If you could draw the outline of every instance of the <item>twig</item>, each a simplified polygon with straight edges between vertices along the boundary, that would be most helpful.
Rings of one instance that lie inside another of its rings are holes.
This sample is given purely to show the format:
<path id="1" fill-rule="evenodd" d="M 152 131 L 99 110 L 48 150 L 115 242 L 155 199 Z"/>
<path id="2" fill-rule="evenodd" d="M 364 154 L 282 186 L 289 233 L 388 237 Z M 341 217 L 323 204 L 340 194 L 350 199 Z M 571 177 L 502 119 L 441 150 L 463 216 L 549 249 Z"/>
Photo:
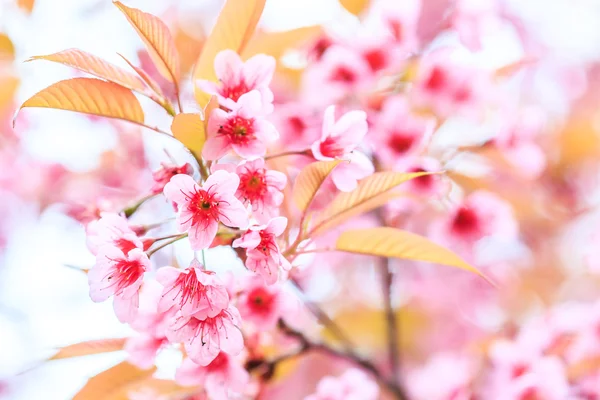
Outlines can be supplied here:
<path id="1" fill-rule="evenodd" d="M 148 258 L 149 258 L 155 253 L 159 250 L 176 242 L 188 236 L 187 232 L 186 234 L 182 234 L 177 236 L 171 240 L 170 240 L 151 250 L 147 253 Z"/>
<path id="2" fill-rule="evenodd" d="M 273 159 L 275 158 L 293 155 L 301 155 L 305 156 L 310 157 L 312 156 L 311 151 L 310 149 L 306 149 L 304 150 L 296 150 L 283 152 L 265 156 L 264 159 L 267 160 Z"/>
<path id="3" fill-rule="evenodd" d="M 384 300 L 384 309 L 386 322 L 388 345 L 388 356 L 392 374 L 392 379 L 396 384 L 400 374 L 399 344 L 398 341 L 398 331 L 397 321 L 394 312 L 391 296 L 391 289 L 393 282 L 393 273 L 390 268 L 389 259 L 382 257 L 380 260 L 380 271 L 382 278 L 382 288 Z"/>

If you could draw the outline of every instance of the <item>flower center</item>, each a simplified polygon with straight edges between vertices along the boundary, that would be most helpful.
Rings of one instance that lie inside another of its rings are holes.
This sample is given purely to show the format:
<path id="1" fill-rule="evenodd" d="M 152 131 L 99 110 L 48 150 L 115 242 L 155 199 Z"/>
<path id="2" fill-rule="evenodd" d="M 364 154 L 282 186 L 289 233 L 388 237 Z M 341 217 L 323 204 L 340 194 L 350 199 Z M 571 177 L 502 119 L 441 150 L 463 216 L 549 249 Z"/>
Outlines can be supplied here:
<path id="1" fill-rule="evenodd" d="M 263 314 L 267 314 L 271 312 L 274 306 L 275 298 L 276 297 L 265 288 L 263 287 L 257 287 L 251 291 L 248 295 L 248 305 L 250 309 L 254 312 Z"/>
<path id="2" fill-rule="evenodd" d="M 297 134 L 302 134 L 306 128 L 306 124 L 305 123 L 301 118 L 297 116 L 293 116 L 288 119 L 288 123 L 292 130 Z"/>
<path id="3" fill-rule="evenodd" d="M 220 352 L 217 356 L 210 364 L 206 366 L 206 368 L 208 372 L 213 372 L 225 369 L 225 367 L 227 367 L 229 363 L 228 357 L 222 352 Z"/>
<path id="4" fill-rule="evenodd" d="M 116 286 L 115 294 L 119 294 L 126 288 L 132 285 L 142 276 L 145 271 L 145 267 L 137 260 L 118 259 L 120 260 L 114 260 L 114 269 L 112 269 L 110 274 L 107 277 L 107 281 L 112 282 L 111 286 Z"/>
<path id="5" fill-rule="evenodd" d="M 429 174 L 430 175 L 425 175 L 412 179 L 412 182 L 418 186 L 422 188 L 426 188 L 430 187 L 433 183 L 433 175 Z M 420 167 L 415 167 L 417 168 L 413 168 L 408 172 L 415 173 L 430 172 Z"/>
<path id="6" fill-rule="evenodd" d="M 243 79 L 235 85 L 229 86 L 225 86 L 221 89 L 220 93 L 223 97 L 231 99 L 236 102 L 237 102 L 240 97 L 244 94 L 248 93 L 251 89 L 246 84 Z"/>
<path id="7" fill-rule="evenodd" d="M 265 177 L 265 173 L 264 169 L 240 175 L 240 189 L 243 196 L 245 200 L 252 202 L 258 201 L 264 198 L 267 191 L 267 187 Z"/>
<path id="8" fill-rule="evenodd" d="M 372 49 L 364 54 L 365 59 L 369 65 L 372 71 L 378 71 L 384 68 L 386 63 L 386 59 L 385 55 L 381 49 Z"/>
<path id="9" fill-rule="evenodd" d="M 269 256 L 273 252 L 277 252 L 278 250 L 274 240 L 274 234 L 265 233 L 264 231 L 260 231 L 261 241 L 256 249 L 263 253 L 264 255 Z"/>
<path id="10" fill-rule="evenodd" d="M 511 375 L 513 379 L 519 378 L 523 375 L 528 372 L 529 368 L 527 365 L 523 364 L 518 364 L 513 367 Z"/>
<path id="11" fill-rule="evenodd" d="M 415 142 L 416 137 L 405 132 L 394 132 L 390 138 L 388 144 L 391 148 L 393 150 L 397 153 L 402 154 L 408 152 L 413 146 Z"/>
<path id="12" fill-rule="evenodd" d="M 332 80 L 341 82 L 346 83 L 351 83 L 355 82 L 357 77 L 354 71 L 353 71 L 349 68 L 345 66 L 339 66 L 339 67 L 335 69 L 332 75 Z"/>
<path id="13" fill-rule="evenodd" d="M 425 84 L 426 88 L 432 91 L 439 91 L 443 89 L 447 80 L 446 72 L 436 65 L 431 71 L 429 76 Z"/>
<path id="14" fill-rule="evenodd" d="M 247 119 L 237 116 L 228 120 L 225 125 L 220 126 L 218 132 L 220 134 L 229 136 L 230 140 L 235 144 L 246 144 L 255 138 L 254 133 L 254 119 Z"/>
<path id="15" fill-rule="evenodd" d="M 344 155 L 344 149 L 335 138 L 327 137 L 322 143 L 321 141 L 319 148 L 322 155 L 328 157 L 334 158 L 336 157 L 340 157 Z"/>
<path id="16" fill-rule="evenodd" d="M 457 212 L 454 218 L 452 225 L 453 230 L 457 233 L 463 235 L 477 235 L 479 232 L 479 226 L 480 224 L 478 216 L 473 210 L 467 207 L 462 206 Z"/>
<path id="17" fill-rule="evenodd" d="M 190 217 L 193 226 L 198 224 L 202 227 L 206 228 L 207 225 L 213 221 L 219 221 L 220 216 L 219 203 L 219 199 L 215 197 L 215 194 L 202 189 L 198 189 L 190 195 L 188 205 L 188 212 L 190 213 Z M 186 221 L 186 223 L 190 220 Z"/>
<path id="18" fill-rule="evenodd" d="M 124 254 L 128 254 L 129 252 L 137 247 L 132 241 L 122 238 L 118 238 L 114 243 Z"/>

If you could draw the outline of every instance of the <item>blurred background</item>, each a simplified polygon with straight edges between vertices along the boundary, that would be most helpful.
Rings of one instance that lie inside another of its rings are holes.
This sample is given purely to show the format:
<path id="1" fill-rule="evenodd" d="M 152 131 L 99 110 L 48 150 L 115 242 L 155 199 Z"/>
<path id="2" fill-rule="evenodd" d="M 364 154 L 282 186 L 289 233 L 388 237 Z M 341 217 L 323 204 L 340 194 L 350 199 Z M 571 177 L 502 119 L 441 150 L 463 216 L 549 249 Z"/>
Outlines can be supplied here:
<path id="1" fill-rule="evenodd" d="M 76 268 L 89 268 L 95 261 L 87 249 L 82 223 L 94 218 L 92 202 L 104 198 L 108 208 L 127 206 L 152 183 L 152 173 L 165 158 L 165 150 L 174 158 L 185 159 L 185 152 L 167 138 L 121 123 L 54 110 L 31 109 L 21 112 L 13 129 L 12 120 L 19 105 L 39 90 L 59 80 L 78 75 L 71 69 L 43 61 L 25 62 L 30 56 L 48 54 L 69 48 L 81 48 L 126 68 L 118 53 L 142 66 L 150 63 L 136 34 L 110 0 L 0 0 L 0 398 L 69 400 L 90 377 L 125 357 L 119 353 L 42 363 L 60 347 L 85 340 L 128 336 L 130 328 L 117 322 L 110 303 L 93 304 L 88 296 L 87 277 Z M 527 177 L 527 153 L 515 154 L 512 164 L 489 149 L 472 147 L 487 141 L 499 120 L 474 121 L 459 117 L 445 120 L 432 146 L 433 150 L 454 147 L 462 152 L 451 160 L 452 179 L 467 192 L 484 186 L 511 204 L 522 231 L 519 239 L 508 243 L 489 240 L 479 244 L 476 263 L 501 282 L 501 289 L 495 291 L 457 273 L 441 269 L 423 271 L 409 266 L 398 273 L 394 299 L 400 311 L 403 353 L 419 364 L 439 350 L 456 350 L 467 342 L 480 342 L 514 325 L 541 315 L 559 305 L 590 304 L 585 314 L 600 320 L 599 306 L 592 307 L 600 292 L 600 214 L 598 210 L 600 159 L 600 2 L 595 0 L 507 1 L 521 25 L 495 27 L 493 19 L 481 21 L 481 45 L 476 51 L 463 49 L 468 65 L 511 73 L 522 63 L 535 63 L 535 67 L 519 73 L 527 78 L 507 83 L 497 96 L 518 92 L 523 102 L 534 104 L 542 122 L 533 141 L 544 152 L 543 172 Z M 384 330 L 375 305 L 379 296 L 371 278 L 331 269 L 324 270 L 310 292 L 315 299 L 332 304 L 346 295 L 349 307 L 336 306 L 336 319 L 366 346 L 383 346 L 378 335 Z M 173 32 L 186 72 L 192 66 L 223 2 L 216 0 L 132 0 L 125 3 L 161 17 Z M 358 19 L 343 9 L 337 0 L 268 0 L 260 25 L 265 31 L 279 31 L 318 24 L 341 36 L 358 30 Z M 455 8 L 451 0 L 424 0 L 425 24 Z M 207 253 L 214 264 L 238 263 L 233 256 L 218 249 Z M 147 123 L 168 129 L 169 122 L 158 112 L 146 111 Z M 190 87 L 184 88 L 184 109 L 196 110 Z M 446 34 L 436 39 L 443 43 L 458 43 L 457 34 Z M 164 204 L 156 204 L 156 213 L 164 212 Z M 150 111 L 154 104 L 142 103 Z"/>

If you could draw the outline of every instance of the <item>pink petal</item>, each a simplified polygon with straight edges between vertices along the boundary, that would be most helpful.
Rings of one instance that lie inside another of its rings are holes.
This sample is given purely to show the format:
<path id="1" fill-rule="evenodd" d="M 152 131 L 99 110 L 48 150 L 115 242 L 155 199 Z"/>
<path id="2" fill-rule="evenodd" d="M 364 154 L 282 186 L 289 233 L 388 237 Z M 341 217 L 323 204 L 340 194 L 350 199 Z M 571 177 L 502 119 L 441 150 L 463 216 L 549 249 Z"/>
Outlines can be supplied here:
<path id="1" fill-rule="evenodd" d="M 211 193 L 216 193 L 220 198 L 233 196 L 237 190 L 240 180 L 237 174 L 228 172 L 223 170 L 217 170 L 208 177 L 206 181 L 203 185 L 203 189 Z"/>
<path id="2" fill-rule="evenodd" d="M 206 369 L 203 367 L 195 363 L 191 359 L 187 358 L 183 360 L 181 366 L 177 370 L 175 376 L 175 381 L 179 384 L 185 386 L 194 386 L 201 385 L 205 382 L 206 376 Z"/>
<path id="3" fill-rule="evenodd" d="M 242 157 L 247 159 L 251 158 L 260 157 L 264 156 L 266 152 L 266 147 L 264 143 L 259 140 L 251 140 L 245 145 L 232 144 L 232 147 L 237 154 Z"/>
<path id="4" fill-rule="evenodd" d="M 211 244 L 216 236 L 218 229 L 218 222 L 210 220 L 206 226 L 196 225 L 192 226 L 188 233 L 188 236 L 192 250 L 200 250 L 208 248 Z"/>
<path id="5" fill-rule="evenodd" d="M 196 83 L 196 87 L 203 91 L 203 92 L 214 95 L 218 94 L 219 88 L 214 82 L 205 80 L 197 80 Z"/>
<path id="6" fill-rule="evenodd" d="M 255 231 L 247 231 L 243 236 L 233 241 L 232 246 L 235 247 L 248 248 L 252 249 L 257 247 L 260 243 L 261 240 L 259 232 Z"/>
<path id="7" fill-rule="evenodd" d="M 334 127 L 335 123 L 335 105 L 331 105 L 326 108 L 324 115 L 322 127 L 321 138 L 320 140 L 323 141 L 330 135 Z"/>
<path id="8" fill-rule="evenodd" d="M 236 227 L 244 229 L 246 228 L 249 222 L 248 213 L 244 205 L 235 197 L 231 196 L 221 203 L 220 203 L 219 207 L 221 211 L 221 215 L 220 220 L 224 225 L 231 227 Z"/>
<path id="9" fill-rule="evenodd" d="M 279 190 L 283 190 L 285 187 L 287 183 L 287 176 L 283 173 L 278 171 L 270 170 L 266 172 L 266 178 L 269 185 L 274 187 Z"/>
<path id="10" fill-rule="evenodd" d="M 238 54 L 234 50 L 226 49 L 217 54 L 214 61 L 215 73 L 224 86 L 235 85 L 238 83 L 242 69 L 244 65 Z"/>
<path id="11" fill-rule="evenodd" d="M 262 116 L 263 105 L 262 104 L 262 96 L 258 90 L 253 90 L 240 96 L 237 102 L 237 106 L 235 110 L 240 117 L 247 119 L 255 118 L 261 116 Z"/>
<path id="12" fill-rule="evenodd" d="M 244 80 L 249 87 L 253 88 L 268 87 L 272 79 L 275 70 L 276 62 L 273 57 L 262 54 L 259 54 L 252 57 L 245 62 L 242 69 Z"/>
<path id="13" fill-rule="evenodd" d="M 223 323 L 224 327 L 222 334 L 220 344 L 221 350 L 231 355 L 236 355 L 240 354 L 244 347 L 244 342 L 242 334 L 239 328 L 231 323 L 230 321 L 224 319 Z"/>
<path id="14" fill-rule="evenodd" d="M 192 193 L 199 188 L 199 187 L 193 179 L 193 178 L 188 175 L 184 174 L 179 174 L 172 177 L 169 182 L 165 186 L 163 192 L 169 201 L 174 202 L 180 207 L 185 204 L 189 201 L 189 194 Z"/>
<path id="15" fill-rule="evenodd" d="M 361 111 L 351 111 L 344 114 L 335 124 L 332 131 L 331 136 L 339 137 L 342 143 L 356 145 L 360 143 L 368 131 L 367 116 L 365 112 Z"/>
<path id="16" fill-rule="evenodd" d="M 118 295 L 114 297 L 113 306 L 116 315 L 120 322 L 127 323 L 133 321 L 137 315 L 138 310 L 139 306 L 139 295 L 136 291 L 135 295 L 127 298 L 123 296 L 118 296 Z"/>
<path id="17" fill-rule="evenodd" d="M 271 220 L 265 230 L 266 231 L 275 235 L 276 237 L 281 235 L 285 230 L 288 221 L 286 217 L 276 217 Z"/>
<path id="18" fill-rule="evenodd" d="M 256 135 L 262 142 L 269 143 L 274 141 L 279 138 L 279 134 L 274 125 L 266 120 L 262 119 L 256 119 L 254 124 L 256 131 Z"/>

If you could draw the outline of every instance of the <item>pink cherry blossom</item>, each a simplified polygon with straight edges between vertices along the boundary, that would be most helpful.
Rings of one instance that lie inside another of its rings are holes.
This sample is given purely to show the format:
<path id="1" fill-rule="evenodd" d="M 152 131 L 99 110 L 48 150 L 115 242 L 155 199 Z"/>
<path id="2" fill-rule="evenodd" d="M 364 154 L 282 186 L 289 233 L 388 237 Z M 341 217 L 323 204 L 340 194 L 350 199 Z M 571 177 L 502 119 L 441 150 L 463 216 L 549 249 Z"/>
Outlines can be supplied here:
<path id="1" fill-rule="evenodd" d="M 450 189 L 449 182 L 443 179 L 443 176 L 436 174 L 431 174 L 412 179 L 403 184 L 402 188 L 410 190 L 413 193 L 422 196 L 433 196 L 443 194 Z M 403 160 L 397 163 L 394 170 L 410 173 L 433 172 L 439 172 L 443 170 L 442 166 L 437 159 L 430 157 L 421 157 Z"/>
<path id="2" fill-rule="evenodd" d="M 189 316 L 193 315 L 197 318 L 202 319 L 208 317 L 214 317 L 227 307 L 229 302 L 229 297 L 226 289 L 214 272 L 204 270 L 204 268 L 197 260 L 193 260 L 187 269 L 182 270 L 171 267 L 162 267 L 157 271 L 156 280 L 164 286 L 158 306 L 158 312 L 164 312 L 173 307 L 180 311 L 183 316 Z"/>
<path id="3" fill-rule="evenodd" d="M 234 306 L 230 305 L 213 317 L 208 317 L 201 319 L 191 316 L 184 316 L 180 313 L 173 319 L 172 323 L 167 330 L 166 335 L 171 342 L 179 343 L 183 343 L 188 354 L 191 359 L 198 364 L 206 366 L 216 358 L 220 351 L 226 352 L 231 355 L 237 355 L 242 351 L 244 344 L 242 334 L 239 327 L 241 323 L 241 318 L 238 310 Z"/>
<path id="4" fill-rule="evenodd" d="M 417 30 L 417 23 L 419 19 L 421 11 L 421 0 L 408 0 L 400 2 L 379 0 L 373 2 L 373 6 L 370 9 L 366 21 L 367 26 L 372 29 L 380 35 L 385 35 L 393 40 L 395 46 L 404 53 L 409 53 L 415 51 L 418 45 Z"/>
<path id="5" fill-rule="evenodd" d="M 255 217 L 260 221 L 267 221 L 278 214 L 278 207 L 282 204 L 284 197 L 282 192 L 287 182 L 287 176 L 282 172 L 266 169 L 264 159 L 255 159 L 257 160 L 243 162 L 236 168 L 236 172 L 240 179 L 240 184 L 236 193 L 236 197 L 242 202 L 250 204 Z"/>
<path id="6" fill-rule="evenodd" d="M 114 213 L 102 212 L 99 220 L 90 222 L 86 227 L 87 241 L 88 248 L 96 255 L 100 248 L 104 246 L 114 246 L 119 248 L 124 254 L 136 248 L 142 249 L 143 245 L 141 240 L 130 226 L 126 218 Z"/>
<path id="7" fill-rule="evenodd" d="M 267 330 L 275 328 L 279 319 L 285 316 L 289 317 L 296 314 L 295 302 L 291 294 L 283 290 L 283 288 L 277 284 L 269 285 L 265 285 L 264 280 L 258 276 L 253 276 L 245 282 L 245 284 L 237 302 L 237 306 L 244 321 L 249 322 L 263 330 Z"/>
<path id="8" fill-rule="evenodd" d="M 131 322 L 136 316 L 139 305 L 139 292 L 144 274 L 150 267 L 150 261 L 144 252 L 138 248 L 134 248 L 126 254 L 119 248 L 114 246 L 104 246 L 99 249 L 94 267 L 88 272 L 88 279 L 90 287 L 90 297 L 95 302 L 101 302 L 107 300 L 110 296 L 114 296 L 114 311 L 121 322 Z"/>
<path id="9" fill-rule="evenodd" d="M 163 192 L 164 187 L 170 180 L 174 176 L 178 174 L 193 175 L 193 170 L 192 166 L 188 163 L 179 166 L 166 164 L 162 162 L 160 168 L 153 172 L 152 176 L 155 182 L 150 191 L 154 194 L 158 194 Z"/>
<path id="10" fill-rule="evenodd" d="M 469 358 L 447 353 L 440 353 L 433 356 L 423 367 L 412 372 L 407 382 L 411 391 L 411 398 L 418 400 L 469 400 L 472 398 L 471 385 L 474 379 L 475 365 Z"/>
<path id="11" fill-rule="evenodd" d="M 376 153 L 386 165 L 390 165 L 397 161 L 399 158 L 417 154 L 423 150 L 432 134 L 436 124 L 435 119 L 416 115 L 412 111 L 406 98 L 402 96 L 395 96 L 387 99 L 383 104 L 381 113 L 377 116 L 372 130 L 373 132 L 372 138 L 375 144 Z"/>
<path id="12" fill-rule="evenodd" d="M 229 392 L 242 393 L 246 388 L 250 378 L 248 373 L 240 363 L 236 361 L 233 357 L 224 352 L 220 352 L 215 359 L 205 366 L 201 366 L 190 359 L 186 358 L 176 372 L 175 379 L 180 385 L 187 386 L 203 386 L 211 400 L 226 400 L 230 399 Z"/>
<path id="13" fill-rule="evenodd" d="M 181 174 L 174 176 L 164 189 L 165 196 L 178 206 L 178 228 L 180 232 L 188 232 L 190 242 L 192 249 L 197 250 L 208 248 L 216 236 L 220 222 L 227 226 L 244 228 L 249 220 L 243 204 L 234 196 L 239 184 L 239 176 L 223 171 L 217 171 L 210 175 L 204 184 L 200 187 L 190 176 Z"/>
<path id="14" fill-rule="evenodd" d="M 242 96 L 254 90 L 256 90 L 260 96 L 260 101 L 266 108 L 269 114 L 272 110 L 273 94 L 269 88 L 269 85 L 273 77 L 276 63 L 273 57 L 262 54 L 258 54 L 243 62 L 237 53 L 231 50 L 222 50 L 215 58 L 214 65 L 219 84 L 208 81 L 201 80 L 197 82 L 197 86 L 207 93 L 217 95 L 220 104 L 230 109 L 234 109 Z"/>
<path id="15" fill-rule="evenodd" d="M 241 96 L 230 112 L 219 109 L 214 109 L 209 117 L 207 132 L 207 140 L 203 149 L 203 157 L 209 160 L 216 160 L 225 155 L 228 151 L 232 150 L 242 158 L 252 158 L 263 156 L 266 151 L 266 145 L 277 139 L 279 135 L 274 126 L 265 119 L 264 105 L 258 91 L 255 90 Z"/>
<path id="16" fill-rule="evenodd" d="M 491 34 L 499 30 L 502 22 L 499 14 L 500 8 L 498 0 L 458 0 L 453 14 L 451 20 L 451 24 L 458 33 L 463 44 L 473 51 L 478 51 L 482 49 L 482 39 Z"/>
<path id="17" fill-rule="evenodd" d="M 321 138 L 311 146 L 315 159 L 327 161 L 337 159 L 345 159 L 348 163 L 340 163 L 333 171 L 331 175 L 333 181 L 337 188 L 344 191 L 352 191 L 356 186 L 358 180 L 370 175 L 374 172 L 374 168 L 370 160 L 363 154 L 354 150 L 360 143 L 367 132 L 366 112 L 360 111 L 351 111 L 346 113 L 336 121 L 335 116 L 335 106 L 330 106 L 325 111 L 322 128 Z"/>
<path id="18" fill-rule="evenodd" d="M 250 270 L 260 275 L 269 284 L 274 284 L 278 279 L 280 269 L 286 271 L 290 269 L 291 265 L 281 253 L 275 239 L 283 233 L 287 225 L 287 218 L 283 217 L 278 217 L 270 220 L 266 226 L 259 226 L 250 228 L 241 238 L 237 239 L 232 243 L 233 247 L 241 247 L 246 249 L 246 267 Z"/>
<path id="19" fill-rule="evenodd" d="M 327 376 L 321 379 L 314 394 L 308 396 L 303 400 L 376 400 L 379 396 L 379 388 L 377 384 L 361 370 L 352 368 L 346 371 L 345 373 L 338 377 Z"/>

